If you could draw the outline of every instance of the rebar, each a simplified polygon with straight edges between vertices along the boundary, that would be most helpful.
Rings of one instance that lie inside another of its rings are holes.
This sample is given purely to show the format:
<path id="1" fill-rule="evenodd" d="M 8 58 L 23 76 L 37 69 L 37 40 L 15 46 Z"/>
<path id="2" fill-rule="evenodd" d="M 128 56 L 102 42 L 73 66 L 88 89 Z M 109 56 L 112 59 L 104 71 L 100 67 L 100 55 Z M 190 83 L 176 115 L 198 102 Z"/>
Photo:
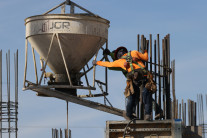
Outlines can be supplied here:
<path id="1" fill-rule="evenodd" d="M 158 75 L 159 79 L 158 80 L 159 84 L 158 82 L 159 86 L 159 96 L 158 101 L 159 107 L 161 110 L 161 104 L 162 106 L 161 99 L 161 69 L 160 65 L 161 67 L 160 60 L 160 45 L 159 34 L 157 34 L 157 47 L 158 51 L 157 49 L 158 53 Z M 161 115 L 160 118 L 161 120 Z"/>
<path id="2" fill-rule="evenodd" d="M 67 105 L 67 135 L 68 133 L 68 127 L 69 129 L 68 124 L 68 101 L 66 101 Z"/>
<path id="3" fill-rule="evenodd" d="M 157 60 L 156 62 L 157 58 L 156 45 L 156 40 L 154 40 L 154 64 L 155 62 L 154 67 L 154 71 L 155 75 L 154 76 L 154 81 L 157 85 L 157 65 L 156 67 Z M 157 103 L 157 90 L 155 93 L 155 97 L 154 100 L 155 98 L 155 103 Z M 155 110 L 155 115 L 156 115 L 161 111 L 158 112 L 157 108 L 159 107 L 156 107 Z M 156 106 L 158 105 L 156 104 L 155 104 Z"/>
<path id="4" fill-rule="evenodd" d="M 14 101 L 12 101 L 11 97 L 10 83 L 11 85 L 10 72 L 11 68 L 10 67 L 10 49 L 6 54 L 6 66 L 7 88 L 7 95 L 6 93 L 7 100 L 3 99 L 2 94 L 3 96 L 2 85 L 2 78 L 3 80 L 2 73 L 2 49 L 0 52 L 0 119 L 0 138 L 2 138 L 2 133 L 7 133 L 9 138 L 11 137 L 11 133 L 15 133 L 15 138 L 17 138 L 17 134 L 18 128 L 17 124 L 18 116 L 18 49 L 17 51 L 14 55 L 14 82 L 14 91 L 15 89 L 14 95 L 15 93 L 14 99 L 15 97 Z"/>
<path id="5" fill-rule="evenodd" d="M 108 93 L 108 68 L 105 68 L 105 84 L 106 82 L 105 89 L 106 93 Z M 108 49 L 108 40 L 106 40 L 106 49 Z"/>

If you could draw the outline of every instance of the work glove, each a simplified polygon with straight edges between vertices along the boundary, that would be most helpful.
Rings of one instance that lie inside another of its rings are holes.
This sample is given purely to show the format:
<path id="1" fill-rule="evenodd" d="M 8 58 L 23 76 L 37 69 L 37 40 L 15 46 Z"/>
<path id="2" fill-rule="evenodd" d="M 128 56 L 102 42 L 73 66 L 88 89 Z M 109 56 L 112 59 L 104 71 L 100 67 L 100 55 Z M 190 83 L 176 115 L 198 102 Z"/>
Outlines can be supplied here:
<path id="1" fill-rule="evenodd" d="M 110 55 L 111 51 L 110 53 L 110 50 L 106 48 L 106 49 L 103 50 L 103 55 Z"/>
<path id="2" fill-rule="evenodd" d="M 93 60 L 92 63 L 94 65 L 96 65 L 97 61 L 95 60 Z"/>

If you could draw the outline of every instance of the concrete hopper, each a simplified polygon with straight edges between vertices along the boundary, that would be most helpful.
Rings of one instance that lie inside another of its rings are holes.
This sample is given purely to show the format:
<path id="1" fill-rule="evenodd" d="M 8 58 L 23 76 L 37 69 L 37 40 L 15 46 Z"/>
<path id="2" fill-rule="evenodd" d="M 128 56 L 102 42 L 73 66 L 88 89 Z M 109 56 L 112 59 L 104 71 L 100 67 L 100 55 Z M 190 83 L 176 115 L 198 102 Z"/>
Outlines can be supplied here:
<path id="1" fill-rule="evenodd" d="M 29 17 L 25 19 L 26 31 L 26 37 L 32 46 L 44 60 L 46 60 L 51 41 L 52 43 L 51 50 L 49 55 L 47 64 L 50 68 L 55 74 L 65 74 L 66 76 L 66 71 L 58 41 L 58 39 L 56 36 L 52 41 L 53 34 L 58 34 L 59 38 L 59 41 L 63 51 L 67 67 L 71 75 L 77 74 L 104 44 L 108 38 L 109 21 L 100 17 L 96 17 L 86 14 L 48 14 L 46 15 L 40 15 Z"/>

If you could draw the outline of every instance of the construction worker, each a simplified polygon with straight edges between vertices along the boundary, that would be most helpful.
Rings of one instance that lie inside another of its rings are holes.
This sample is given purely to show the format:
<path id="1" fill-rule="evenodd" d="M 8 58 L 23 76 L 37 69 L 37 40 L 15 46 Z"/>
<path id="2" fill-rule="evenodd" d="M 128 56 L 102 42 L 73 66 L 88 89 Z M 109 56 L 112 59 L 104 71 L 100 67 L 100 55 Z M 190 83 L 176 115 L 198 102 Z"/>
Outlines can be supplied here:
<path id="1" fill-rule="evenodd" d="M 136 104 L 137 99 L 139 99 L 139 87 L 142 83 L 143 78 L 144 80 L 144 75 L 143 68 L 145 68 L 144 64 L 143 64 L 142 60 L 147 61 L 148 61 L 148 54 L 146 50 L 143 54 L 135 50 L 128 52 L 126 48 L 124 47 L 120 47 L 115 50 L 115 51 L 111 53 L 114 54 L 114 58 L 110 53 L 114 62 L 107 62 L 109 61 L 104 62 L 100 61 L 93 61 L 93 64 L 98 64 L 96 65 L 107 67 L 111 69 L 114 68 L 121 69 L 124 75 L 127 76 L 127 85 L 125 91 L 125 95 L 127 100 L 126 111 L 126 115 L 128 119 L 132 119 L 136 117 L 134 114 L 135 114 Z M 145 88 L 143 90 L 143 97 L 145 105 L 145 118 L 146 120 L 150 120 L 152 109 L 152 97 L 150 92 Z M 108 53 L 111 51 L 106 51 L 104 52 Z"/>
<path id="2" fill-rule="evenodd" d="M 128 51 L 125 47 L 121 46 L 122 47 L 119 47 L 115 50 L 114 49 L 111 53 L 109 49 L 107 49 L 103 50 L 103 54 L 105 58 L 106 61 L 110 61 L 109 60 L 107 56 L 108 54 L 112 59 L 113 61 L 117 60 L 117 55 L 115 58 L 115 53 L 118 53 L 116 51 L 119 51 L 119 49 L 123 49 L 121 50 L 126 52 L 123 53 L 128 53 Z M 107 69 L 117 71 L 122 71 L 123 74 L 126 78 L 127 76 L 127 71 L 119 67 L 110 67 Z"/>

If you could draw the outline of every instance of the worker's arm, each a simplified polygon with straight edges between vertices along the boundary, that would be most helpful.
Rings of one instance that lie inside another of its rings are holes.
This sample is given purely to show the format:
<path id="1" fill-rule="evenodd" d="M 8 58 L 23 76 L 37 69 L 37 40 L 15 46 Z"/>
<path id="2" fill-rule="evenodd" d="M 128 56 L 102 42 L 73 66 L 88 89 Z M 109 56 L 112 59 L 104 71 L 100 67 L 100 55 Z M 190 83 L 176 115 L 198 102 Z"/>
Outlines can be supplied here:
<path id="1" fill-rule="evenodd" d="M 147 61 L 148 61 L 148 54 L 146 50 L 144 53 L 145 54 L 139 53 L 141 52 L 136 51 L 137 57 L 142 60 Z"/>
<path id="2" fill-rule="evenodd" d="M 115 62 L 110 62 L 106 61 L 106 62 L 101 61 L 97 61 L 96 64 L 100 66 L 109 67 L 122 67 L 122 62 L 123 64 L 122 60 L 124 59 L 121 59 L 117 60 L 113 61 Z"/>
<path id="3" fill-rule="evenodd" d="M 112 58 L 113 62 L 115 60 L 114 53 L 115 52 L 110 52 L 110 50 L 106 49 L 103 51 L 104 58 L 105 56 L 105 61 L 106 61 L 110 62 L 107 56 L 108 55 Z M 119 67 L 108 67 L 109 70 L 118 71 L 123 71 L 123 69 Z"/>

